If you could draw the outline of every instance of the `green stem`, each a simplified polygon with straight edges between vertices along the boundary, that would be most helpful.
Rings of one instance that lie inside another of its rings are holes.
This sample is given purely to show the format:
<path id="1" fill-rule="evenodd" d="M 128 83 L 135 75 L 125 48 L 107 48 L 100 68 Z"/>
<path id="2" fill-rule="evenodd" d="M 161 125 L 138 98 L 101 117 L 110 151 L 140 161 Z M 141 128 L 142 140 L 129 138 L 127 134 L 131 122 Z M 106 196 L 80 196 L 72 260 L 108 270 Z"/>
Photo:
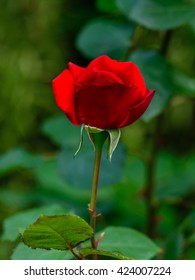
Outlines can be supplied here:
<path id="1" fill-rule="evenodd" d="M 83 259 L 83 257 L 75 253 L 73 249 L 70 244 L 67 243 L 68 245 L 69 250 L 76 259 L 81 260 Z"/>
<path id="2" fill-rule="evenodd" d="M 108 135 L 109 135 L 107 131 L 101 131 L 103 132 L 93 133 L 88 133 L 91 141 L 93 143 L 95 150 L 94 172 L 93 175 L 91 198 L 89 206 L 90 218 L 90 224 L 93 229 L 94 233 L 92 239 L 91 237 L 91 242 L 92 248 L 96 249 L 97 247 L 97 243 L 95 239 L 95 235 L 96 223 L 97 215 L 96 208 L 97 196 L 98 184 L 100 168 L 101 160 L 102 150 L 104 143 L 108 137 Z M 97 259 L 97 255 L 93 255 L 93 260 Z"/>
<path id="3" fill-rule="evenodd" d="M 95 151 L 95 155 L 94 170 L 92 186 L 91 199 L 89 207 L 90 215 L 90 222 L 92 229 L 93 227 L 94 234 L 91 240 L 91 241 L 92 246 L 95 250 L 97 246 L 96 245 L 95 236 L 96 222 L 97 214 L 96 209 L 97 195 L 98 185 L 100 166 L 101 160 L 102 148 L 96 148 Z"/>

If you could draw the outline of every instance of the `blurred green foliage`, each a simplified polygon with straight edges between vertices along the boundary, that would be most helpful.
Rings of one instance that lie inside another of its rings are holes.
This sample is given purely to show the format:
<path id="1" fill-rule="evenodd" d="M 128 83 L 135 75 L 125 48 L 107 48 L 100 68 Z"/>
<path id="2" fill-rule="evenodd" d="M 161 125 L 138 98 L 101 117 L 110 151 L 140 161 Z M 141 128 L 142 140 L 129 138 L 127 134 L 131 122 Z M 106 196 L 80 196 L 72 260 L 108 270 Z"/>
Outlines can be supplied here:
<path id="1" fill-rule="evenodd" d="M 64 115 L 58 112 L 51 89 L 51 80 L 65 68 L 68 60 L 86 66 L 89 60 L 106 53 L 113 58 L 126 61 L 132 60 L 139 66 L 150 89 L 156 89 L 156 95 L 143 117 L 134 124 L 122 130 L 122 141 L 114 154 L 111 166 L 104 156 L 98 198 L 98 210 L 103 214 L 98 223 L 99 230 L 107 226 L 123 226 L 132 227 L 147 234 L 148 217 L 147 188 L 149 183 L 154 184 L 153 197 L 155 213 L 155 233 L 152 237 L 161 248 L 158 258 L 167 259 L 195 259 L 195 109 L 195 1 L 186 0 L 121 0 L 97 1 L 61 0 L 54 1 L 40 0 L 2 1 L 0 13 L 0 85 L 1 91 L 0 118 L 1 136 L 0 177 L 1 181 L 0 196 L 0 216 L 2 237 L 0 243 L 0 259 L 65 259 L 71 257 L 61 252 L 51 251 L 47 254 L 39 248 L 39 254 L 20 243 L 19 234 L 27 224 L 31 223 L 41 214 L 56 214 L 65 212 L 77 214 L 88 220 L 87 205 L 89 201 L 93 148 L 85 136 L 84 147 L 76 159 L 72 159 L 79 143 L 80 129 L 70 124 Z M 152 180 L 149 171 L 153 169 Z"/>

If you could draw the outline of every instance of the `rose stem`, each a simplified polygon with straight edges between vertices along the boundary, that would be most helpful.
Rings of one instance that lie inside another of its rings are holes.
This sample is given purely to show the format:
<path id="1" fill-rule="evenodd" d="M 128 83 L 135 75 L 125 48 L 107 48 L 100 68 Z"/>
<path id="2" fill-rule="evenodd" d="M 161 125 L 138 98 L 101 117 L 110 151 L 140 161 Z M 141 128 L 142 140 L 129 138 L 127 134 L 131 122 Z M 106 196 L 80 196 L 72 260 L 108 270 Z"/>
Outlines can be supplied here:
<path id="1" fill-rule="evenodd" d="M 146 196 L 147 216 L 148 219 L 147 224 L 147 234 L 153 239 L 156 235 L 157 220 L 156 215 L 157 209 L 157 205 L 155 197 L 155 182 L 156 162 L 157 158 L 159 149 L 160 147 L 160 141 L 162 134 L 164 115 L 162 112 L 157 118 L 154 130 L 154 139 L 150 157 L 148 161 L 147 170 L 147 180 L 145 192 Z M 174 30 L 170 30 L 166 32 L 165 32 L 161 47 L 161 54 L 164 56 L 168 55 L 167 54 L 169 45 L 173 31 Z"/>
<path id="2" fill-rule="evenodd" d="M 90 224 L 93 229 L 93 233 L 94 232 L 92 239 L 91 237 L 91 244 L 94 249 L 98 248 L 97 247 L 96 241 L 95 238 L 96 220 L 97 216 L 96 209 L 97 196 L 98 184 L 100 168 L 102 151 L 103 146 L 108 136 L 108 133 L 105 131 L 98 133 L 89 133 L 90 138 L 95 148 L 95 153 L 94 168 L 92 185 L 91 198 L 89 206 L 90 218 Z M 97 255 L 95 255 L 94 254 L 93 259 L 97 259 Z"/>
<path id="3" fill-rule="evenodd" d="M 97 149 L 96 147 L 95 152 L 94 170 L 92 186 L 91 199 L 89 207 L 90 215 L 90 224 L 93 229 L 94 233 L 94 235 L 91 240 L 92 247 L 95 249 L 96 249 L 95 235 L 96 221 L 97 216 L 96 209 L 97 196 L 98 184 L 100 167 L 101 159 L 102 149 Z"/>

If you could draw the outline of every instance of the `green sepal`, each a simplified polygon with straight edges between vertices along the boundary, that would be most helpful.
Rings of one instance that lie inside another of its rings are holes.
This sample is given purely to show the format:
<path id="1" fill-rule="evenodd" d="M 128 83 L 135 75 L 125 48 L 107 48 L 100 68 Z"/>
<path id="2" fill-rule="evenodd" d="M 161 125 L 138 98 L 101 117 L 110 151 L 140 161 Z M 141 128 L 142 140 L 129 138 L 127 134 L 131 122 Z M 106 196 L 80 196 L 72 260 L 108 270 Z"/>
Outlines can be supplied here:
<path id="1" fill-rule="evenodd" d="M 81 128 L 80 141 L 79 146 L 74 156 L 75 156 L 78 154 L 82 147 L 83 141 L 83 128 L 84 130 L 84 127 L 87 132 L 90 140 L 94 147 L 94 149 L 98 148 L 102 148 L 103 145 L 107 138 L 108 138 L 108 144 L 107 155 L 109 160 L 111 161 L 112 156 L 117 146 L 120 139 L 121 133 L 120 129 L 103 129 L 86 125 L 82 125 Z"/>
<path id="2" fill-rule="evenodd" d="M 81 127 L 80 135 L 80 139 L 79 146 L 77 150 L 74 155 L 75 158 L 77 155 L 80 151 L 82 147 L 83 143 L 83 135 L 84 123 Z"/>
<path id="3" fill-rule="evenodd" d="M 85 128 L 88 134 L 90 140 L 93 145 L 95 150 L 98 149 L 102 149 L 102 148 L 104 144 L 104 143 L 108 137 L 108 134 L 106 130 L 98 128 L 85 125 Z"/>
<path id="4" fill-rule="evenodd" d="M 105 129 L 97 128 L 98 127 L 93 127 L 86 125 L 84 125 L 84 127 L 88 133 L 99 133 L 105 131 Z"/>
<path id="5" fill-rule="evenodd" d="M 107 152 L 109 160 L 111 161 L 111 160 L 113 153 L 115 150 L 117 146 L 120 139 L 121 134 L 121 130 L 119 129 L 108 129 L 110 130 L 106 130 L 109 134 L 109 141 L 108 148 L 108 152 Z"/>

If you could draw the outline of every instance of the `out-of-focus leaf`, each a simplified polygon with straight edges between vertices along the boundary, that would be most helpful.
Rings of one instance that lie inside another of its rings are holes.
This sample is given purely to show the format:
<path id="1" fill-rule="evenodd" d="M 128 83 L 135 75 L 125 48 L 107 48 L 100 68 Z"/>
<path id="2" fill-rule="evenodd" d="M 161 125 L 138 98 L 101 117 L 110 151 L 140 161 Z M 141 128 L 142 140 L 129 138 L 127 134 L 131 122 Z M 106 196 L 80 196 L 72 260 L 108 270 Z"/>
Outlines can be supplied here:
<path id="1" fill-rule="evenodd" d="M 9 150 L 9 151 L 1 155 L 0 156 L 0 175 L 3 175 L 15 170 L 15 169 L 20 168 L 31 168 L 35 167 L 41 163 L 42 163 L 43 159 L 42 157 L 38 155 L 34 155 L 21 148 L 17 148 L 15 149 Z"/>
<path id="2" fill-rule="evenodd" d="M 101 55 L 106 54 L 113 58 L 118 59 L 124 54 L 125 49 L 131 45 L 131 38 L 133 34 L 134 28 L 133 24 L 128 23 L 120 22 L 112 20 L 97 19 L 88 23 L 82 30 L 77 38 L 77 47 L 86 57 L 91 58 L 95 58 Z"/>
<path id="3" fill-rule="evenodd" d="M 59 153 L 58 160 L 58 166 L 61 174 L 66 182 L 73 186 L 81 188 L 90 189 L 91 185 L 93 172 L 94 152 L 92 147 L 84 144 L 81 151 L 77 157 L 73 159 L 73 151 L 69 149 L 70 150 L 65 150 Z M 117 182 L 121 180 L 122 170 L 125 157 L 125 152 L 123 146 L 119 144 L 112 158 L 112 162 L 110 163 L 106 156 L 105 148 L 102 157 L 99 184 L 101 186 L 107 186 Z M 74 174 L 76 169 L 76 175 Z"/>
<path id="4" fill-rule="evenodd" d="M 167 199 L 177 199 L 188 194 L 189 193 L 194 190 L 195 180 L 194 174 L 195 166 L 195 156 L 194 154 L 183 157 L 175 156 L 167 152 L 163 152 L 159 154 L 157 162 L 157 171 L 156 175 L 157 187 L 156 196 L 157 194 L 158 199 L 162 200 Z"/>
<path id="5" fill-rule="evenodd" d="M 184 220 L 180 226 L 180 228 L 182 231 L 186 231 L 190 232 L 189 231 L 193 232 L 195 228 L 195 211 L 193 210 Z"/>
<path id="6" fill-rule="evenodd" d="M 195 241 L 193 244 L 189 244 L 191 245 L 186 248 L 185 249 L 184 253 L 182 257 L 182 259 L 189 260 L 194 260 L 195 258 Z"/>
<path id="7" fill-rule="evenodd" d="M 132 227 L 145 225 L 146 219 L 146 209 L 144 199 L 143 201 L 142 191 L 145 185 L 145 174 L 146 170 L 145 169 L 144 162 L 142 159 L 131 154 L 125 161 L 125 165 L 123 169 L 123 181 L 116 184 L 112 187 L 116 210 L 120 215 L 122 223 L 122 219 Z"/>
<path id="8" fill-rule="evenodd" d="M 190 21 L 194 17 L 195 9 L 195 5 L 192 3 L 187 3 L 182 0 L 135 0 L 137 1 L 131 0 L 117 0 L 116 2 L 118 6 L 122 13 L 130 19 L 133 20 L 139 24 L 144 26 L 150 29 L 157 30 L 163 30 L 175 28 L 180 26 Z"/>
<path id="9" fill-rule="evenodd" d="M 61 206 L 55 205 L 51 205 L 47 206 L 43 206 L 41 207 L 28 210 L 18 213 L 6 219 L 3 224 L 3 233 L 2 238 L 3 240 L 7 240 L 14 241 L 19 235 L 19 233 L 22 233 L 27 226 L 32 223 L 42 214 L 52 215 L 57 214 L 62 214 L 66 212 Z"/>
<path id="10" fill-rule="evenodd" d="M 189 24 L 195 34 L 195 17 L 191 18 L 191 20 L 189 22 Z M 195 2 L 194 3 L 195 5 Z"/>
<path id="11" fill-rule="evenodd" d="M 10 206 L 9 210 L 11 207 L 11 206 L 16 209 L 21 208 L 27 207 L 32 203 L 36 203 L 39 199 L 40 198 L 38 193 L 36 191 L 32 190 L 32 192 L 20 190 L 14 189 L 16 190 L 5 188 L 1 188 L 0 191 L 0 204 L 3 205 L 8 205 Z"/>
<path id="12" fill-rule="evenodd" d="M 172 71 L 172 73 L 173 81 L 175 85 L 175 89 L 176 93 L 181 94 L 188 96 L 195 97 L 195 80 L 194 78 L 189 76 L 183 72 L 178 69 L 173 68 Z"/>
<path id="13" fill-rule="evenodd" d="M 131 182 L 133 184 L 131 185 L 136 185 L 136 189 L 140 191 L 145 183 L 145 171 L 146 173 L 145 163 L 143 159 L 141 157 L 130 154 L 127 158 L 123 171 L 124 176 L 124 180 L 127 182 Z"/>
<path id="14" fill-rule="evenodd" d="M 26 228 L 26 229 L 22 235 L 23 242 L 28 246 L 34 249 L 38 248 L 47 249 L 67 250 L 75 247 L 80 243 L 85 241 L 89 239 L 93 236 L 93 229 L 89 226 L 87 222 L 82 219 L 81 217 L 73 215 L 66 214 L 62 215 L 49 216 L 43 215 L 38 218 L 38 220 Z"/>
<path id="15" fill-rule="evenodd" d="M 145 79 L 146 84 L 149 89 L 155 89 L 156 91 L 155 95 L 151 103 L 146 111 L 142 117 L 143 120 L 148 121 L 159 114 L 164 111 L 168 104 L 173 94 L 173 85 L 169 70 L 170 68 L 165 59 L 161 54 L 156 51 L 150 51 L 138 50 L 131 55 L 129 59 L 137 64 L 141 71 Z"/>
<path id="16" fill-rule="evenodd" d="M 82 190 L 82 197 L 80 194 L 80 188 L 76 189 L 66 183 L 66 182 L 60 174 L 58 169 L 56 160 L 54 159 L 46 161 L 34 171 L 35 177 L 38 182 L 38 189 L 41 190 L 49 195 L 54 198 L 63 200 L 64 203 L 68 203 L 67 202 L 71 203 L 75 202 L 78 205 L 82 205 L 87 204 L 91 193 L 87 190 Z"/>
<path id="17" fill-rule="evenodd" d="M 165 244 L 165 250 L 163 259 L 168 260 L 175 260 L 180 259 L 180 258 L 182 251 L 184 243 L 184 237 L 181 231 L 177 230 L 177 231 L 170 235 L 168 239 Z"/>
<path id="18" fill-rule="evenodd" d="M 158 225 L 158 229 L 159 235 L 164 236 L 169 236 L 171 232 L 172 233 L 176 231 L 178 227 L 178 218 L 180 223 L 181 219 L 182 218 L 178 217 L 178 209 L 173 205 L 166 203 L 163 204 L 163 203 L 159 205 L 157 212 L 158 221 L 159 221 Z"/>
<path id="19" fill-rule="evenodd" d="M 53 250 L 37 249 L 32 249 L 28 247 L 22 243 L 20 243 L 15 249 L 11 257 L 12 260 L 68 260 L 73 259 L 73 255 L 68 251 L 63 251 L 57 250 L 51 249 Z"/>
<path id="20" fill-rule="evenodd" d="M 60 146 L 72 147 L 76 149 L 78 145 L 79 141 L 79 134 L 80 136 L 79 128 L 71 124 L 70 122 L 65 115 L 60 115 L 47 119 L 43 124 L 41 130 L 42 128 L 43 133 L 47 136 L 56 144 Z"/>
<path id="21" fill-rule="evenodd" d="M 158 253 L 160 249 L 147 237 L 143 234 L 135 230 L 130 228 L 120 227 L 108 227 L 104 230 L 104 236 L 101 241 L 98 247 L 99 250 L 107 251 L 120 254 L 128 258 L 140 260 L 138 259 L 149 259 L 153 257 Z M 101 234 L 97 234 L 98 237 Z"/>
<path id="22" fill-rule="evenodd" d="M 107 12 L 113 12 L 117 11 L 117 7 L 116 2 L 115 0 L 96 0 L 96 6 L 100 11 Z"/>
<path id="23" fill-rule="evenodd" d="M 195 226 L 195 211 L 193 210 L 184 220 L 181 224 L 179 228 L 179 229 L 183 234 L 185 238 L 185 242 L 183 247 L 183 251 L 182 258 L 187 259 L 194 260 L 195 256 L 195 230 L 194 232 Z"/>
<path id="24" fill-rule="evenodd" d="M 75 214 L 75 208 L 79 211 L 86 211 L 85 207 L 89 203 L 91 190 L 91 181 L 88 186 L 83 188 L 83 182 L 79 182 L 82 184 L 77 183 L 77 187 L 70 184 L 63 178 L 58 169 L 58 165 L 55 159 L 46 161 L 40 166 L 35 170 L 35 175 L 37 182 L 38 186 L 37 188 L 39 192 L 40 192 L 49 199 L 49 197 L 52 202 L 54 199 L 65 205 L 67 209 L 71 209 Z M 102 188 L 98 195 L 98 202 L 101 206 L 101 210 L 105 205 L 105 201 L 107 206 L 112 203 L 111 194 L 111 186 L 104 188 Z M 93 149 L 90 143 L 90 149 Z M 78 157 L 81 155 L 79 153 Z M 75 178 L 75 173 L 74 176 Z"/>
<path id="25" fill-rule="evenodd" d="M 174 260 L 177 259 L 186 258 L 186 255 L 193 255 L 195 254 L 194 250 L 195 246 L 195 236 L 194 232 L 195 224 L 195 211 L 192 211 L 182 222 L 179 226 L 176 227 L 176 230 L 173 229 L 173 230 L 166 241 L 165 246 L 164 252 L 163 259 L 170 259 Z M 193 260 L 192 256 L 188 258 Z"/>

